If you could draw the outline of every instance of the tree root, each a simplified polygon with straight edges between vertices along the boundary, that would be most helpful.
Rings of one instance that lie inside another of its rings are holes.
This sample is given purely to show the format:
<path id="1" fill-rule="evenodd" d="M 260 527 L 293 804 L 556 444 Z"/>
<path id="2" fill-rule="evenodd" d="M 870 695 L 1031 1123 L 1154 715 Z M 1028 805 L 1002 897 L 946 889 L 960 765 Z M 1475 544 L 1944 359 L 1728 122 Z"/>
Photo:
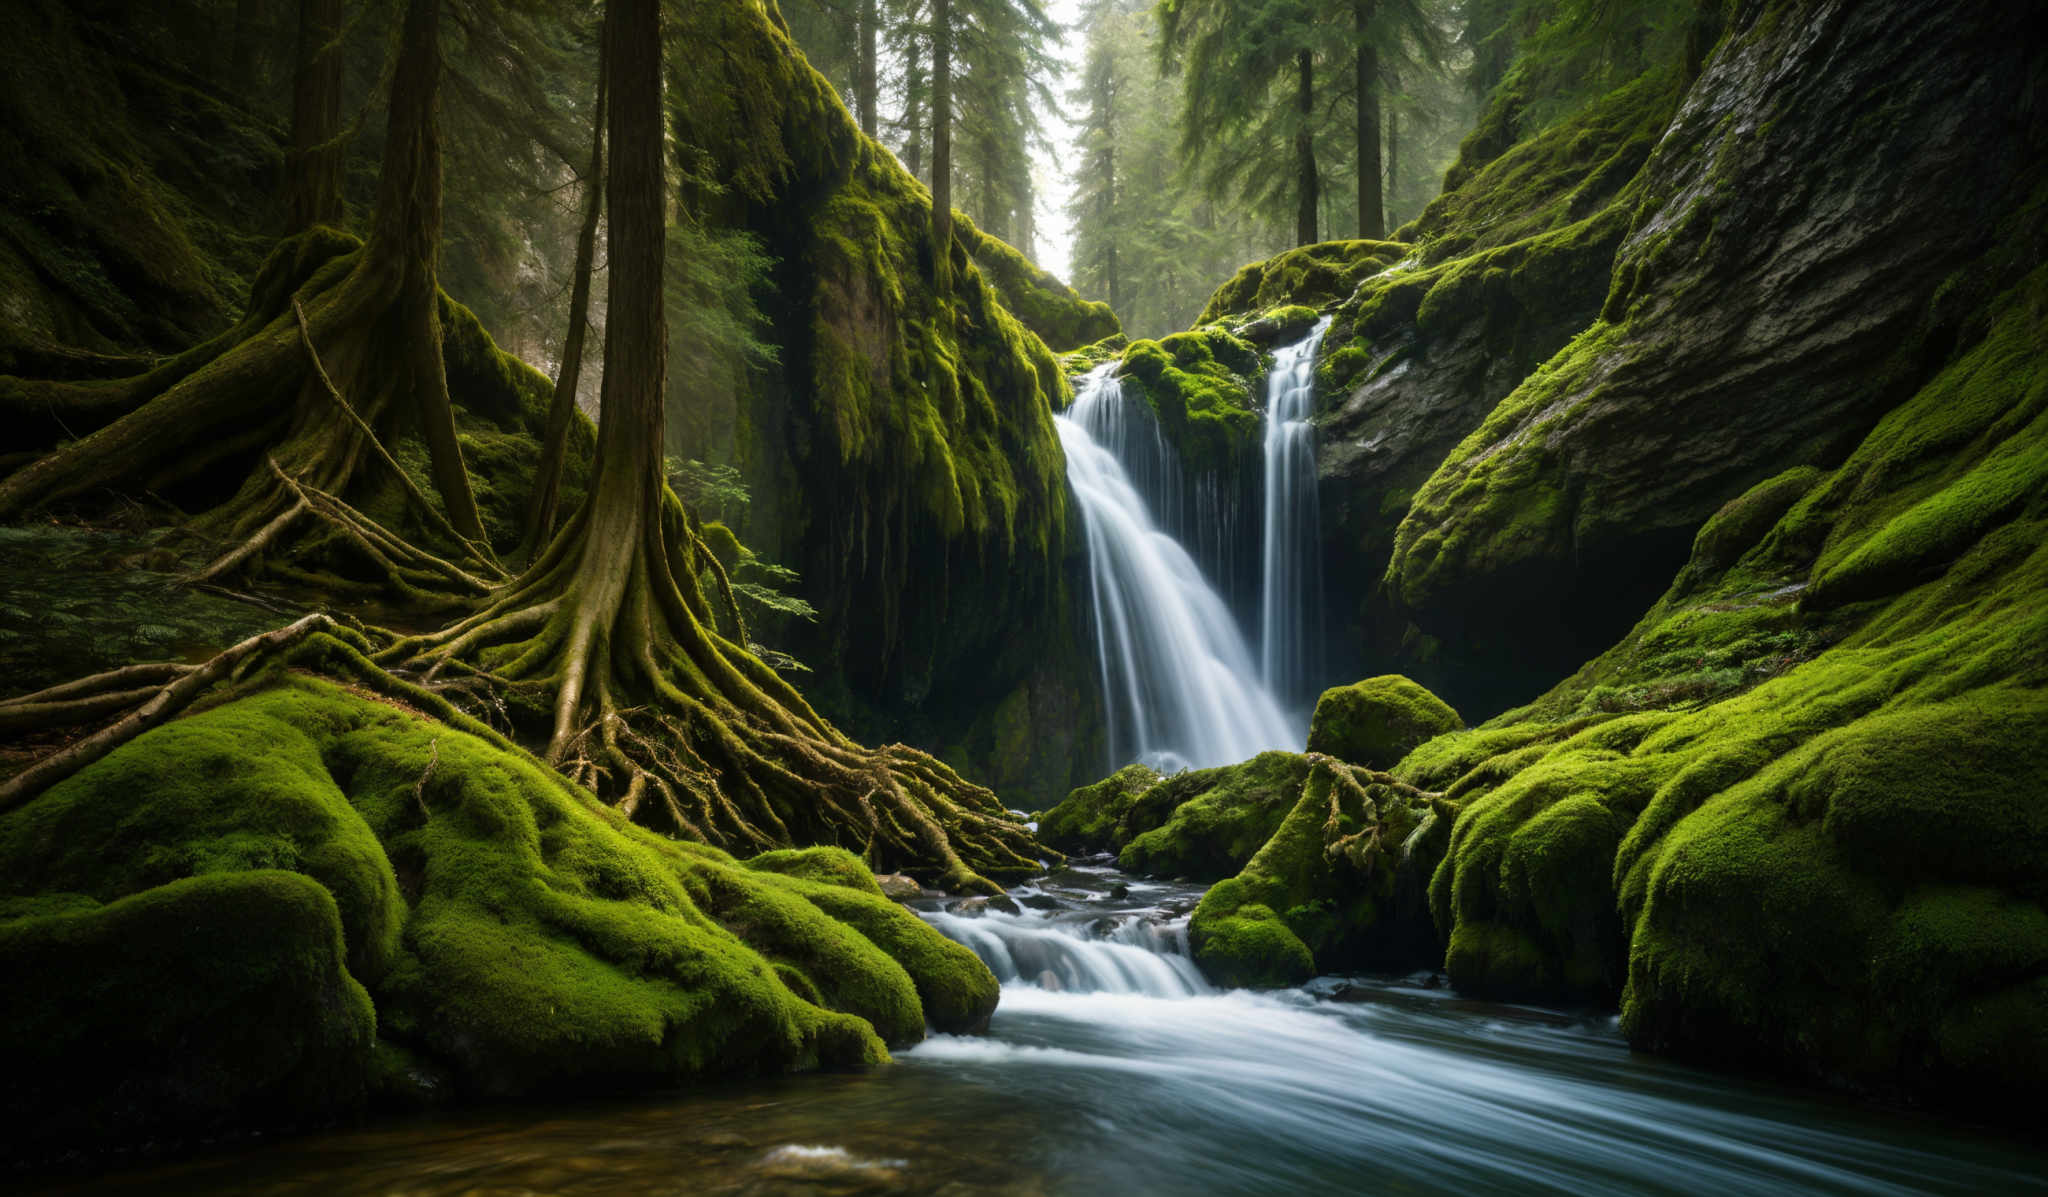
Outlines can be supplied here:
<path id="1" fill-rule="evenodd" d="M 219 681 L 227 680 L 251 660 L 283 652 L 316 633 L 331 631 L 337 626 L 330 616 L 314 613 L 283 627 L 251 637 L 198 666 L 189 668 L 155 690 L 112 691 L 125 697 L 146 693 L 149 697 L 122 719 L 41 759 L 0 784 L 0 813 L 9 810 L 98 760 L 144 732 L 176 716 Z M 118 670 L 69 684 L 80 695 L 116 683 L 106 680 L 128 671 Z M 48 707 L 49 690 L 27 698 L 46 697 L 40 705 Z M 129 670 L 162 669 L 158 666 L 133 666 Z"/>

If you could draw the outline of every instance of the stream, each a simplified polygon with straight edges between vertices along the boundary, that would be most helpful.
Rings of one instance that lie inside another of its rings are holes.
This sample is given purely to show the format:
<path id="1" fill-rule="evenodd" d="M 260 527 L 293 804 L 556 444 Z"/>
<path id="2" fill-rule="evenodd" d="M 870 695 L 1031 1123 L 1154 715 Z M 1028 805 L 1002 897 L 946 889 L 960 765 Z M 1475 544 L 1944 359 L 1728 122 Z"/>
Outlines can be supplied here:
<path id="1" fill-rule="evenodd" d="M 1018 914 L 933 899 L 918 904 L 936 927 L 976 948 L 1005 981 L 987 1036 L 934 1036 L 877 1072 L 719 1086 L 692 1093 L 568 1105 L 487 1107 L 280 1140 L 105 1175 L 49 1178 L 40 1191 L 108 1193 L 413 1194 L 1007 1194 L 1572 1193 L 2014 1193 L 2047 1191 L 2048 1158 L 2009 1140 L 1803 1090 L 1712 1073 L 1627 1050 L 1611 1013 L 1562 1011 L 1462 1000 L 1427 978 L 1322 978 L 1301 989 L 1265 994 L 1213 991 L 1184 956 L 1185 918 L 1200 888 L 1124 877 L 1104 861 L 1067 868 L 1013 892 Z"/>

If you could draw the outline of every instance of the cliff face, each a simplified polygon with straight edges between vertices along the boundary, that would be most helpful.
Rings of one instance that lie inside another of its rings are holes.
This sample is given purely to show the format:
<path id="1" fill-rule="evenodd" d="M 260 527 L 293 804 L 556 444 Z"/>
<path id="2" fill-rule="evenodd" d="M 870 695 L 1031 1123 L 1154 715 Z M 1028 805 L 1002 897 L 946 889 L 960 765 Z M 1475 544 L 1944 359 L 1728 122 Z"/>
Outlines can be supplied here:
<path id="1" fill-rule="evenodd" d="M 1738 5 L 1694 70 L 1674 73 L 1657 118 L 1653 79 L 1637 82 L 1640 123 L 1602 118 L 1631 99 L 1627 89 L 1483 162 L 1501 139 L 1476 136 L 1456 188 L 1400 236 L 1417 244 L 1408 267 L 1367 279 L 1335 310 L 1350 332 L 1323 363 L 1325 517 L 1345 608 L 1401 629 L 1361 643 L 1371 665 L 1432 674 L 1470 715 L 1550 689 L 1475 729 L 1438 736 L 1360 790 L 1364 813 L 1401 851 L 1360 872 L 1310 834 L 1278 835 L 1195 915 L 1211 941 L 1244 921 L 1234 903 L 1275 879 L 1363 915 L 1342 930 L 1278 915 L 1257 929 L 1294 963 L 1332 943 L 1414 943 L 1415 926 L 1361 898 L 1425 885 L 1433 938 L 1409 964 L 1441 963 L 1461 991 L 1507 997 L 1614 1001 L 1638 1045 L 2017 1118 L 2003 1098 L 2040 1075 L 2048 1040 L 2048 484 L 2048 108 L 2040 91 L 2048 40 L 2009 8 L 1901 2 Z M 1295 812 L 1303 829 L 1331 798 L 1309 786 Z M 1512 202 L 1517 180 L 1554 204 Z"/>
<path id="2" fill-rule="evenodd" d="M 1051 350 L 1004 302 L 1019 302 L 1037 327 L 1060 339 L 1114 334 L 1114 317 L 1066 292 L 1011 250 L 964 224 L 950 247 L 951 294 L 936 294 L 929 191 L 857 128 L 829 84 L 806 63 L 768 8 L 739 2 L 692 7 L 680 35 L 727 49 L 691 81 L 692 101 L 678 108 L 679 137 L 707 157 L 712 175 L 701 199 L 704 218 L 750 230 L 775 262 L 763 301 L 778 359 L 732 417 L 735 454 L 754 497 L 740 534 L 758 550 L 799 570 L 803 597 L 824 614 L 789 646 L 820 674 L 806 691 L 856 736 L 912 741 L 947 754 L 966 771 L 1026 806 L 1100 769 L 1095 672 L 1077 655 L 1086 638 L 1068 614 L 1079 549 L 1051 414 L 1072 392 Z"/>

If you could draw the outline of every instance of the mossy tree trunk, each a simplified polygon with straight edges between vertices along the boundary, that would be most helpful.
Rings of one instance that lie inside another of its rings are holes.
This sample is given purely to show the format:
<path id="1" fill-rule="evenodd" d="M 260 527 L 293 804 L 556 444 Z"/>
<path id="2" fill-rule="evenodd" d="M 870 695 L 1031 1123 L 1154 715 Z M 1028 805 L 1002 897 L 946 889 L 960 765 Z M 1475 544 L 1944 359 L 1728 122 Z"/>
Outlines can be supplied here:
<path id="1" fill-rule="evenodd" d="M 348 493 L 396 478 L 426 528 L 486 569 L 493 568 L 458 443 L 442 360 L 437 262 L 441 215 L 441 164 L 436 108 L 440 75 L 439 0 L 409 0 L 390 88 L 389 130 L 371 236 L 358 248 L 334 232 L 311 231 L 283 244 L 253 288 L 250 310 L 235 328 L 141 376 L 108 382 L 60 383 L 0 379 L 0 408 L 62 428 L 105 424 L 0 480 L 0 517 L 106 490 L 145 494 L 207 475 L 226 462 L 256 460 L 237 496 L 202 517 L 196 527 L 232 546 L 219 563 L 237 566 L 310 539 L 323 546 L 344 542 L 403 592 L 425 594 L 430 586 L 476 591 L 484 585 L 465 570 L 409 545 L 353 508 Z M 414 432 L 427 445 L 440 504 L 427 500 L 401 471 L 384 442 Z"/>
<path id="2" fill-rule="evenodd" d="M 605 370 L 592 488 L 577 514 L 520 578 L 504 587 L 473 616 L 436 633 L 398 641 L 378 656 L 381 664 L 434 681 L 444 673 L 515 698 L 514 709 L 551 708 L 544 757 L 633 816 L 735 851 L 831 842 L 861 852 L 878 868 L 909 868 L 952 890 L 994 891 L 990 878 L 1031 874 L 1042 849 L 993 796 L 926 754 L 898 745 L 876 750 L 857 745 L 816 714 L 795 690 L 744 649 L 720 635 L 698 579 L 700 571 L 723 577 L 663 473 L 666 326 L 663 313 L 664 187 L 659 0 L 612 0 L 607 17 L 608 276 Z"/>
<path id="3" fill-rule="evenodd" d="M 296 233 L 317 224 L 338 224 L 342 215 L 341 190 L 344 156 L 340 142 L 344 56 L 340 47 L 342 0 L 300 0 L 293 91 L 292 145 L 287 154 L 287 232 Z"/>
<path id="4" fill-rule="evenodd" d="M 532 484 L 525 534 L 530 556 L 544 548 L 554 533 L 569 431 L 574 418 L 589 321 L 588 312 L 597 234 L 605 187 L 604 147 L 607 106 L 607 62 L 601 41 L 590 166 L 584 177 L 585 206 L 577 244 L 567 333 L 541 453 Z"/>

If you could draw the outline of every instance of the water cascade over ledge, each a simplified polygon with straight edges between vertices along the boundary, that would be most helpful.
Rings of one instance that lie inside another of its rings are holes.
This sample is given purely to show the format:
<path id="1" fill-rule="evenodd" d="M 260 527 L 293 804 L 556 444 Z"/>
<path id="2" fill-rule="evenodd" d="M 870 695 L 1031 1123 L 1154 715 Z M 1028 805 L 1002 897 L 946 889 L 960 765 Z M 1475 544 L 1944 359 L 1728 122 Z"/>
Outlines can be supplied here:
<path id="1" fill-rule="evenodd" d="M 1301 342 L 1279 349 L 1268 377 L 1264 437 L 1264 518 L 1262 552 L 1261 634 L 1261 676 L 1267 688 L 1285 704 L 1298 704 L 1310 698 L 1320 604 L 1319 518 L 1313 416 L 1314 360 L 1332 319 L 1324 315 Z"/>
<path id="2" fill-rule="evenodd" d="M 1301 735 L 1259 678 L 1254 656 L 1231 612 L 1183 546 L 1159 528 L 1121 460 L 1104 445 L 1130 442 L 1122 387 L 1111 362 L 1087 375 L 1069 412 L 1054 419 L 1067 460 L 1067 475 L 1084 516 L 1099 660 L 1109 717 L 1110 748 L 1116 761 L 1139 759 L 1163 771 L 1236 763 L 1271 748 L 1300 747 Z"/>

